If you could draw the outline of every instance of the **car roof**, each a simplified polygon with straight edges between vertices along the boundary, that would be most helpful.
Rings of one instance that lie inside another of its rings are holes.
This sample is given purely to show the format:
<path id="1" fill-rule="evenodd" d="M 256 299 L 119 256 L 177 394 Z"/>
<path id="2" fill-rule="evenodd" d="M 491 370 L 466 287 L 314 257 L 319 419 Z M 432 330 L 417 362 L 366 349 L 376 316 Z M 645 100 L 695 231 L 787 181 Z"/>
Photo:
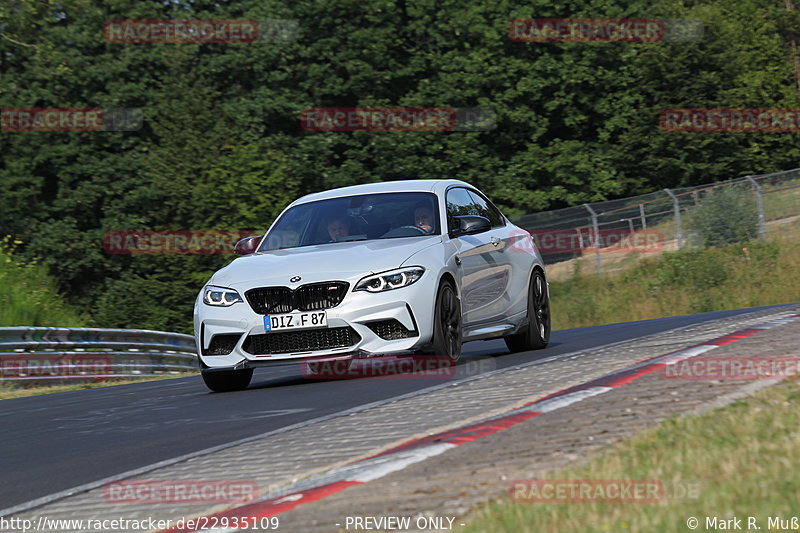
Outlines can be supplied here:
<path id="1" fill-rule="evenodd" d="M 379 182 L 345 187 L 309 194 L 294 201 L 291 205 L 295 205 L 315 201 L 364 194 L 399 192 L 442 192 L 448 187 L 455 185 L 475 188 L 468 183 L 453 179 L 420 179 L 418 180 L 406 180 Z"/>

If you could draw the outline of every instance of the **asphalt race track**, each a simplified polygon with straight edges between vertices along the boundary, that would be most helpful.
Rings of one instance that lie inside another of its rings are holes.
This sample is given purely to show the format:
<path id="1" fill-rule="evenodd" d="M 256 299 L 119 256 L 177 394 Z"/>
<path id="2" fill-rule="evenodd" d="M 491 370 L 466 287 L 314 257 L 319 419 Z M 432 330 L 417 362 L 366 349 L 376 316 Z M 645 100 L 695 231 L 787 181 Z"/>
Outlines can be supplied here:
<path id="1" fill-rule="evenodd" d="M 0 439 L 0 509 L 7 509 L 32 500 L 179 456 L 261 434 L 294 424 L 442 384 L 428 379 L 391 379 L 369 378 L 321 381 L 305 379 L 293 369 L 271 370 L 259 369 L 247 391 L 221 394 L 209 393 L 200 376 L 0 401 L 0 419 L 3 429 Z M 553 332 L 550 345 L 546 350 L 510 355 L 501 340 L 477 341 L 465 345 L 461 365 L 484 356 L 494 355 L 493 362 L 499 370 L 538 358 L 553 357 L 624 341 L 681 327 L 756 310 L 764 307 L 583 328 Z"/>

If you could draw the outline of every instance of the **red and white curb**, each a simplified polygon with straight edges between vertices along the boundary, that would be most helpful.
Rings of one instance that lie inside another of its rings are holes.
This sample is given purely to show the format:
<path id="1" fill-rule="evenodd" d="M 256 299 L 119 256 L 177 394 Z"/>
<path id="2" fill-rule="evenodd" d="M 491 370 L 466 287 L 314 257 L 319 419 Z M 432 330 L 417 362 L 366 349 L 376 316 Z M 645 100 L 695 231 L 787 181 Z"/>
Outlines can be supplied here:
<path id="1" fill-rule="evenodd" d="M 525 421 L 615 389 L 674 364 L 751 336 L 762 331 L 800 319 L 800 314 L 793 314 L 728 334 L 691 347 L 648 359 L 601 377 L 553 393 L 500 416 L 436 434 L 411 440 L 387 451 L 303 480 L 285 488 L 285 494 L 279 497 L 269 497 L 258 499 L 208 517 L 212 523 L 223 524 L 239 523 L 244 527 L 249 523 L 290 511 L 302 505 L 317 501 L 356 485 L 361 485 L 443 453 L 458 446 L 504 430 Z M 238 527 L 202 530 L 219 533 L 237 531 Z M 165 530 L 171 533 L 198 531 L 196 529 L 175 529 Z"/>

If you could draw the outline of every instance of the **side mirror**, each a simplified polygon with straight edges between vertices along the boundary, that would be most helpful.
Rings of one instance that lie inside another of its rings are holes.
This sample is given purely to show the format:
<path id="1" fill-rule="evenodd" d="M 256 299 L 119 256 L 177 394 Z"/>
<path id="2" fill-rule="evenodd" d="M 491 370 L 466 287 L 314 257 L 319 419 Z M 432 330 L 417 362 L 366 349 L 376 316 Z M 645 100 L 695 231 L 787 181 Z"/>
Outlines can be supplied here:
<path id="1" fill-rule="evenodd" d="M 450 231 L 450 236 L 453 237 L 480 233 L 491 229 L 491 222 L 486 217 L 474 215 L 464 215 L 452 217 L 459 222 L 459 228 Z"/>
<path id="2" fill-rule="evenodd" d="M 251 236 L 243 238 L 237 241 L 234 248 L 234 253 L 238 255 L 247 255 L 251 254 L 255 252 L 260 241 L 263 237 L 261 234 L 256 236 Z"/>

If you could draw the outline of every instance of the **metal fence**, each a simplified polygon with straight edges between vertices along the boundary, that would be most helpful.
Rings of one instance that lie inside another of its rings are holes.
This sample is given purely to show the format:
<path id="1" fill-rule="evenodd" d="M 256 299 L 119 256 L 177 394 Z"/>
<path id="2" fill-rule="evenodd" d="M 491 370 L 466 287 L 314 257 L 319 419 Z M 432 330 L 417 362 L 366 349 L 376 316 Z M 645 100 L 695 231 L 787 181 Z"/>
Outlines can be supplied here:
<path id="1" fill-rule="evenodd" d="M 194 371 L 198 369 L 195 340 L 191 335 L 144 330 L 38 327 L 0 327 L 0 381 L 11 382 L 50 382 L 83 380 L 88 381 L 122 377 L 152 377 Z"/>
<path id="2" fill-rule="evenodd" d="M 800 168 L 782 172 L 740 178 L 692 187 L 669 189 L 632 197 L 525 215 L 515 219 L 515 223 L 533 234 L 547 264 L 551 279 L 565 279 L 579 272 L 600 274 L 619 270 L 640 259 L 660 252 L 743 241 L 752 238 L 784 237 L 800 231 Z"/>

